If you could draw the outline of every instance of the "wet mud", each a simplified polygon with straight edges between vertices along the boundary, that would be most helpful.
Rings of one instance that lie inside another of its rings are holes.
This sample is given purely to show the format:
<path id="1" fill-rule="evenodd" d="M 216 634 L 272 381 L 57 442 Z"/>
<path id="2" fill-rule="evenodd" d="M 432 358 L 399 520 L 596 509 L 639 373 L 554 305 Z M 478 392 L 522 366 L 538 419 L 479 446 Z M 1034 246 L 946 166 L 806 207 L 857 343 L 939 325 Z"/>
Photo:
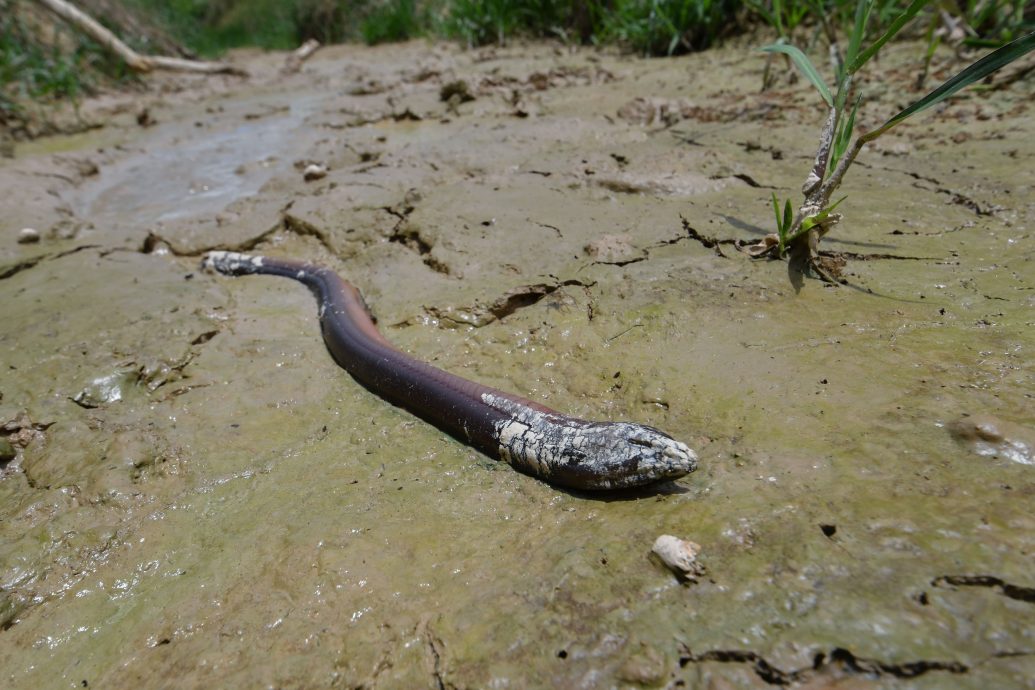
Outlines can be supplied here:
<path id="1" fill-rule="evenodd" d="M 845 264 L 846 285 L 795 284 L 782 262 L 755 261 L 737 248 L 772 231 L 771 193 L 795 194 L 810 166 L 822 114 L 807 84 L 787 84 L 759 94 L 763 60 L 743 45 L 672 60 L 649 60 L 543 45 L 472 51 L 414 42 L 403 46 L 324 48 L 296 74 L 280 74 L 284 55 L 241 54 L 252 79 L 159 77 L 151 92 L 86 106 L 106 127 L 23 145 L 0 165 L 0 353 L 0 677 L 8 688 L 321 687 L 803 687 L 1030 687 L 1035 673 L 1035 464 L 1034 134 L 1031 79 L 970 93 L 900 128 L 862 156 L 845 184 L 844 219 L 822 247 Z M 439 367 L 585 418 L 629 420 L 658 427 L 698 450 L 699 471 L 655 490 L 603 495 L 565 492 L 510 470 L 370 394 L 335 365 L 320 340 L 315 302 L 300 284 L 268 277 L 223 278 L 198 271 L 200 256 L 214 248 L 322 261 L 358 285 L 390 341 Z M 862 126 L 876 125 L 910 99 L 924 49 L 907 43 L 887 52 Z M 650 555 L 661 534 L 694 543 L 694 578 L 679 577 Z M 947 52 L 935 64 L 946 76 L 957 64 Z M 38 243 L 17 242 L 25 226 L 40 232 Z M 305 180 L 312 164 L 328 174 Z"/>

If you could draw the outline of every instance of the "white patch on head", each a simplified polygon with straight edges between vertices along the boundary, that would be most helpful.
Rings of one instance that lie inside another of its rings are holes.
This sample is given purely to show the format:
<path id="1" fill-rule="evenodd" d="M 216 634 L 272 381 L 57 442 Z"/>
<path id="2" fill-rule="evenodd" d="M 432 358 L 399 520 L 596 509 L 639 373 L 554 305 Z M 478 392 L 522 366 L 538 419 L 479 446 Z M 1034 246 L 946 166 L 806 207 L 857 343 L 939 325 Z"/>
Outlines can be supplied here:
<path id="1" fill-rule="evenodd" d="M 501 458 L 509 464 L 523 466 L 533 471 L 537 476 L 548 477 L 551 471 L 551 466 L 542 452 L 538 452 L 538 447 L 543 445 L 545 435 L 542 430 L 546 423 L 544 414 L 527 408 L 522 408 L 521 417 L 498 423 L 496 427 Z M 482 394 L 483 402 L 488 396 L 510 404 L 514 403 L 488 394 Z"/>
<path id="2" fill-rule="evenodd" d="M 228 275 L 238 275 L 256 272 L 263 264 L 264 257 L 228 251 L 212 251 L 207 253 L 202 263 L 203 268 L 216 271 Z"/>
<path id="3" fill-rule="evenodd" d="M 661 479 L 683 475 L 695 469 L 697 457 L 689 447 L 651 428 L 624 422 L 593 423 L 541 412 L 499 395 L 483 393 L 480 400 L 510 417 L 496 423 L 500 457 L 511 465 L 547 480 L 559 470 L 576 470 L 586 488 L 614 488 L 640 485 Z"/>

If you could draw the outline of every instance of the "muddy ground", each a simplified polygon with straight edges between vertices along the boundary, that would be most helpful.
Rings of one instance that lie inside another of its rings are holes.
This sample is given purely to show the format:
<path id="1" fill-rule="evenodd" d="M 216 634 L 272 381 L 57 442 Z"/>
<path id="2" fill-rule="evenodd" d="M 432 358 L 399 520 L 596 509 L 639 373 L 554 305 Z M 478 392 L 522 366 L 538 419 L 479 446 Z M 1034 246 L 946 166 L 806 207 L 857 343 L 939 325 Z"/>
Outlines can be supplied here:
<path id="1" fill-rule="evenodd" d="M 795 195 L 808 171 L 823 112 L 808 85 L 787 83 L 759 94 L 764 58 L 743 45 L 678 59 L 650 60 L 546 45 L 465 52 L 448 45 L 325 48 L 294 75 L 280 74 L 283 55 L 237 54 L 250 79 L 155 77 L 144 93 L 112 95 L 83 105 L 83 113 L 105 127 L 22 145 L 0 165 L 0 419 L 7 444 L 0 483 L 0 676 L 6 688 L 207 688 L 840 687 L 1035 688 L 1035 366 L 1035 128 L 1032 78 L 972 92 L 901 127 L 864 154 L 846 180 L 845 220 L 822 246 L 846 260 L 846 286 L 791 282 L 785 262 L 753 261 L 736 246 L 772 231 L 771 193 Z M 654 424 L 698 449 L 698 472 L 655 490 L 613 495 L 567 493 L 508 469 L 371 395 L 335 365 L 320 340 L 314 300 L 300 284 L 271 278 L 223 278 L 198 271 L 201 253 L 217 247 L 323 261 L 359 285 L 390 341 L 446 369 L 580 416 Z M 885 54 L 862 124 L 873 126 L 909 101 L 924 49 L 903 44 Z M 704 575 L 684 583 L 648 555 L 661 533 L 699 543 Z M 960 64 L 947 52 L 934 63 L 942 78 Z M 326 178 L 304 181 L 310 163 L 328 167 Z M 26 226 L 40 231 L 38 243 L 17 243 Z"/>

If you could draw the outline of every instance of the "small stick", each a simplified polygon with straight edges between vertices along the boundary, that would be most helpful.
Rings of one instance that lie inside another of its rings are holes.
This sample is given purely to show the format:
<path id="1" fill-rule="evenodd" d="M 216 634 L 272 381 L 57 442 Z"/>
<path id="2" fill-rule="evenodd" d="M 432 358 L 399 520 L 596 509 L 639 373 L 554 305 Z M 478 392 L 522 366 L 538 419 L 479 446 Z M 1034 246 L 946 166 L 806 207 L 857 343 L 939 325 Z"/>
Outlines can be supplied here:
<path id="1" fill-rule="evenodd" d="M 297 72 L 305 61 L 321 48 L 321 43 L 315 39 L 309 39 L 287 57 L 282 72 L 289 73 Z"/>

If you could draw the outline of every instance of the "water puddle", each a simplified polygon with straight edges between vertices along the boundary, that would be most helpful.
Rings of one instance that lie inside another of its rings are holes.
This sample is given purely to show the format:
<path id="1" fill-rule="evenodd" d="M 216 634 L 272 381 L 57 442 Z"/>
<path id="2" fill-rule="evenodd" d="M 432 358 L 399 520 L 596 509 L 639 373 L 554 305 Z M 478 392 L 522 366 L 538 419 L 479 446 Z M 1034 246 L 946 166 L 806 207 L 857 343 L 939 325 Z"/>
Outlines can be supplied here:
<path id="1" fill-rule="evenodd" d="M 78 204 L 81 214 L 94 220 L 116 222 L 129 216 L 138 221 L 165 222 L 215 213 L 234 201 L 254 195 L 265 183 L 292 163 L 290 149 L 298 143 L 297 131 L 317 106 L 317 97 L 310 97 L 285 104 L 272 103 L 268 100 L 249 111 L 220 118 L 210 127 L 200 122 L 172 122 L 152 140 L 156 142 L 136 155 L 130 155 L 103 169 L 97 181 L 86 189 Z"/>

